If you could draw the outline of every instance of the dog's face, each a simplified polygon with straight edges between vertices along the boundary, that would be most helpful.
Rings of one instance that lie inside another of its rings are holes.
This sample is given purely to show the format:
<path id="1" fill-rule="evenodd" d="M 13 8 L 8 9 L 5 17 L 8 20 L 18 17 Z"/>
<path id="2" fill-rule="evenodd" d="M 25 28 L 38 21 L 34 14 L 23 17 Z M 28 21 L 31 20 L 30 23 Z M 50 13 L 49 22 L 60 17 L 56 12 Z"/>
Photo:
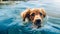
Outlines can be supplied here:
<path id="1" fill-rule="evenodd" d="M 25 17 L 26 18 L 30 21 L 35 25 L 39 27 L 37 28 L 41 27 L 41 22 L 42 24 L 43 19 L 46 15 L 45 10 L 40 8 L 38 9 L 28 9 L 24 12 L 23 12 L 21 16 L 23 17 L 23 21 L 25 21 Z"/>

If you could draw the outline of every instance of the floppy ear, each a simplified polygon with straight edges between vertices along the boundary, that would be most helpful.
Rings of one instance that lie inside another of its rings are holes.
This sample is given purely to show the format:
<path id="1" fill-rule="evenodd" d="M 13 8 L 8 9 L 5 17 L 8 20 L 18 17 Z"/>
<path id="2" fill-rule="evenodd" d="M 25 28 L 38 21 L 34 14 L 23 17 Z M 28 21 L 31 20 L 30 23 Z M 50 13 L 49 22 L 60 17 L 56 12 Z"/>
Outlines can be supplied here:
<path id="1" fill-rule="evenodd" d="M 43 14 L 43 17 L 46 17 L 46 13 L 44 9 L 41 9 Z"/>
<path id="2" fill-rule="evenodd" d="M 25 19 L 30 17 L 30 9 L 26 9 L 25 11 L 21 13 L 21 15 L 23 19 L 24 22 L 25 20 Z"/>

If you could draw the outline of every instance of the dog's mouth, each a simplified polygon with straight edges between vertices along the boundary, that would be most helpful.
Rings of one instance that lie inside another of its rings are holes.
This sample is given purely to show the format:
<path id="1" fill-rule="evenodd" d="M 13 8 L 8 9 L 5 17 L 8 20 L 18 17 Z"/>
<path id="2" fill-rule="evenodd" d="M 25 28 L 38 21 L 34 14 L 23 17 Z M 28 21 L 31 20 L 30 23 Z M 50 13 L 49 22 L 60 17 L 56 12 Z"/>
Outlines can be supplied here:
<path id="1" fill-rule="evenodd" d="M 40 28 L 41 26 L 41 20 L 36 20 L 34 24 L 35 26 L 36 24 L 37 28 Z"/>
<path id="2" fill-rule="evenodd" d="M 40 22 L 38 25 L 36 22 L 35 26 L 36 24 L 37 28 L 40 28 L 41 26 Z"/>
<path id="3" fill-rule="evenodd" d="M 40 26 L 36 27 L 38 28 L 42 27 Z"/>

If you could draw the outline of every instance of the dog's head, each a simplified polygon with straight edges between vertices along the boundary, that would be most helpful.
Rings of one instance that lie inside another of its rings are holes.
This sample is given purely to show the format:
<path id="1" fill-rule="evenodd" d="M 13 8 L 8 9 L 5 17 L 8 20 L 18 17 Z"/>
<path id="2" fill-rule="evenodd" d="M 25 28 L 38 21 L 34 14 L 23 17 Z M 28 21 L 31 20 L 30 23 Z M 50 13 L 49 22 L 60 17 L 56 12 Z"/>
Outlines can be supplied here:
<path id="1" fill-rule="evenodd" d="M 35 8 L 31 9 L 28 9 L 21 14 L 21 15 L 23 19 L 24 22 L 26 18 L 30 21 L 35 25 L 39 27 L 37 28 L 41 27 L 41 24 L 44 17 L 45 19 L 46 14 L 45 10 L 41 8 Z"/>

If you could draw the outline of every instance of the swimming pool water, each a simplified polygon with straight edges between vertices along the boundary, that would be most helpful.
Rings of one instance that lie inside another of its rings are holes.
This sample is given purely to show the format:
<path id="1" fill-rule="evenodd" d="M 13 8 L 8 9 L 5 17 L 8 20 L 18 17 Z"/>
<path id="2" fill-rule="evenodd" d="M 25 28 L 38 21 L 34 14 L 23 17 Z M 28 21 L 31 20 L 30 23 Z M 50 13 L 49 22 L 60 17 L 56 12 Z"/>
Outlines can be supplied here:
<path id="1" fill-rule="evenodd" d="M 59 8 L 60 4 L 57 4 L 60 2 L 48 2 L 44 1 L 46 2 L 42 1 L 44 2 L 40 1 L 29 1 L 27 2 L 20 2 L 16 4 L 10 5 L 0 5 L 0 34 L 60 34 L 60 15 L 59 17 L 60 13 L 60 9 L 59 11 L 60 6 Z M 40 29 L 41 28 L 37 29 L 34 30 L 27 26 L 23 25 L 21 15 L 20 17 L 20 13 L 26 9 L 27 8 L 44 8 L 46 10 L 47 16 L 48 16 L 46 20 L 47 20 L 45 25 L 43 26 L 45 27 L 43 27 Z"/>

